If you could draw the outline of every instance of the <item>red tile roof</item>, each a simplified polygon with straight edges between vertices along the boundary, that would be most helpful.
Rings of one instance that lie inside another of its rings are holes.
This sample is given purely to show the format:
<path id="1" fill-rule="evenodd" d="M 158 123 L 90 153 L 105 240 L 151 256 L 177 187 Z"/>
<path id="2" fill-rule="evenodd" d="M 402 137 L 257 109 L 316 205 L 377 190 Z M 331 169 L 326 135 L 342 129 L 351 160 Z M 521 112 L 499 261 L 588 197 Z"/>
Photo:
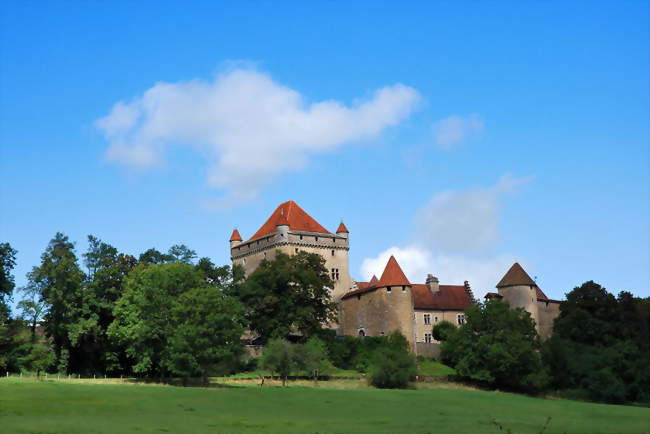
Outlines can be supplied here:
<path id="1" fill-rule="evenodd" d="M 242 238 L 237 229 L 234 229 L 231 236 L 229 241 L 242 241 Z"/>
<path id="2" fill-rule="evenodd" d="M 439 291 L 433 293 L 426 284 L 414 284 L 412 287 L 413 300 L 415 309 L 440 310 L 463 310 L 469 307 L 473 304 L 470 296 L 464 285 L 439 285 Z"/>
<path id="3" fill-rule="evenodd" d="M 349 233 L 348 229 L 347 228 L 344 224 L 342 221 L 336 231 L 336 233 Z"/>
<path id="4" fill-rule="evenodd" d="M 398 263 L 393 255 L 391 255 L 379 281 L 377 286 L 410 285 L 410 283 L 406 277 Z"/>
<path id="5" fill-rule="evenodd" d="M 370 285 L 374 285 L 378 283 L 379 281 L 376 276 L 377 275 L 373 275 L 370 281 L 369 282 Z"/>
<path id="6" fill-rule="evenodd" d="M 519 263 L 515 263 L 508 271 L 501 280 L 496 286 L 498 288 L 510 286 L 525 285 L 536 286 L 536 284 L 524 270 Z"/>
<path id="7" fill-rule="evenodd" d="M 331 234 L 327 230 L 309 215 L 293 201 L 288 201 L 278 206 L 269 218 L 249 240 L 259 238 L 276 232 L 276 227 L 280 224 L 288 224 L 290 230 L 308 232 Z"/>

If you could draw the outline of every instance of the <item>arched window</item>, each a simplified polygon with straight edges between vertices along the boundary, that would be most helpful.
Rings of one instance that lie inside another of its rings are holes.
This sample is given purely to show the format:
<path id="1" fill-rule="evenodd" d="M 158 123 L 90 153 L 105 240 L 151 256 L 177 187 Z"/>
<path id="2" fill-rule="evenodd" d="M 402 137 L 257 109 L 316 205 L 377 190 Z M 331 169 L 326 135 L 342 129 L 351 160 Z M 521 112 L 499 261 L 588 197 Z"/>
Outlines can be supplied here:
<path id="1" fill-rule="evenodd" d="M 366 335 L 364 330 L 359 330 L 358 334 L 360 338 L 361 337 L 365 337 Z"/>

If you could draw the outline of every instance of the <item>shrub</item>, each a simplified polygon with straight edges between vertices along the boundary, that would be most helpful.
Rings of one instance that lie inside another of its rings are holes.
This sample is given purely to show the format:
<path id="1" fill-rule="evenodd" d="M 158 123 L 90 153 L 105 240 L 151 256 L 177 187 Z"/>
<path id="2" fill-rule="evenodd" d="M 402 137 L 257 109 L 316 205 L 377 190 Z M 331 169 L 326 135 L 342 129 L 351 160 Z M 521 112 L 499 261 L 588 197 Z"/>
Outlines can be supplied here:
<path id="1" fill-rule="evenodd" d="M 403 388 L 407 387 L 409 382 L 416 377 L 417 369 L 414 356 L 409 352 L 408 343 L 405 337 L 398 332 L 393 332 L 386 340 L 387 345 L 382 348 L 376 349 L 372 355 L 368 369 L 369 381 L 371 385 L 380 388 Z"/>

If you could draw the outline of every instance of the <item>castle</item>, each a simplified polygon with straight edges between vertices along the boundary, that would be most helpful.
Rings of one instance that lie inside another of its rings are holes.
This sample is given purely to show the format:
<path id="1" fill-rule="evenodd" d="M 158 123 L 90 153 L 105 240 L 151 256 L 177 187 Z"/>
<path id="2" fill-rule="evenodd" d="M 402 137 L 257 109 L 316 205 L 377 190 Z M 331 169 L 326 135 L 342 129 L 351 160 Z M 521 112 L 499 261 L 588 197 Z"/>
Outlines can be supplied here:
<path id="1" fill-rule="evenodd" d="M 230 239 L 231 262 L 243 267 L 246 275 L 250 275 L 264 259 L 271 260 L 280 252 L 290 255 L 303 251 L 322 255 L 334 285 L 331 291 L 332 300 L 338 304 L 338 322 L 336 326 L 338 334 L 356 336 L 381 336 L 397 329 L 406 337 L 416 353 L 424 355 L 437 355 L 437 343 L 432 335 L 432 328 L 437 322 L 448 321 L 458 326 L 465 322 L 464 310 L 476 302 L 468 281 L 460 285 L 442 285 L 434 275 L 427 275 L 425 283 L 411 283 L 394 257 L 390 257 L 380 278 L 373 276 L 369 282 L 354 281 L 349 272 L 349 231 L 341 221 L 335 233 L 331 233 L 308 214 L 292 200 L 279 205 L 269 218 L 248 240 L 244 242 L 238 230 L 234 229 Z M 498 293 L 488 293 L 487 298 L 498 297 L 505 299 L 513 307 L 521 307 L 530 313 L 540 336 L 546 337 L 550 335 L 554 318 L 559 314 L 559 302 L 548 298 L 517 262 L 516 262 L 497 285 Z"/>

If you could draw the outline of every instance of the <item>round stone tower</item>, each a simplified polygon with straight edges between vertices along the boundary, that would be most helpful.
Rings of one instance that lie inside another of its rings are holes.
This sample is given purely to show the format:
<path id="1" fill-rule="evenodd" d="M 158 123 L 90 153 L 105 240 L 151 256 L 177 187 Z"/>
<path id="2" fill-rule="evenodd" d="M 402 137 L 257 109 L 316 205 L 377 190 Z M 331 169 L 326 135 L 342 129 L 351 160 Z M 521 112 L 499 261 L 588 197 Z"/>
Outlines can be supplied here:
<path id="1" fill-rule="evenodd" d="M 539 318 L 537 302 L 537 285 L 524 270 L 519 263 L 515 263 L 508 271 L 497 285 L 498 291 L 504 300 L 508 302 L 511 308 L 522 308 L 527 311 L 535 322 L 536 328 L 539 332 Z"/>

